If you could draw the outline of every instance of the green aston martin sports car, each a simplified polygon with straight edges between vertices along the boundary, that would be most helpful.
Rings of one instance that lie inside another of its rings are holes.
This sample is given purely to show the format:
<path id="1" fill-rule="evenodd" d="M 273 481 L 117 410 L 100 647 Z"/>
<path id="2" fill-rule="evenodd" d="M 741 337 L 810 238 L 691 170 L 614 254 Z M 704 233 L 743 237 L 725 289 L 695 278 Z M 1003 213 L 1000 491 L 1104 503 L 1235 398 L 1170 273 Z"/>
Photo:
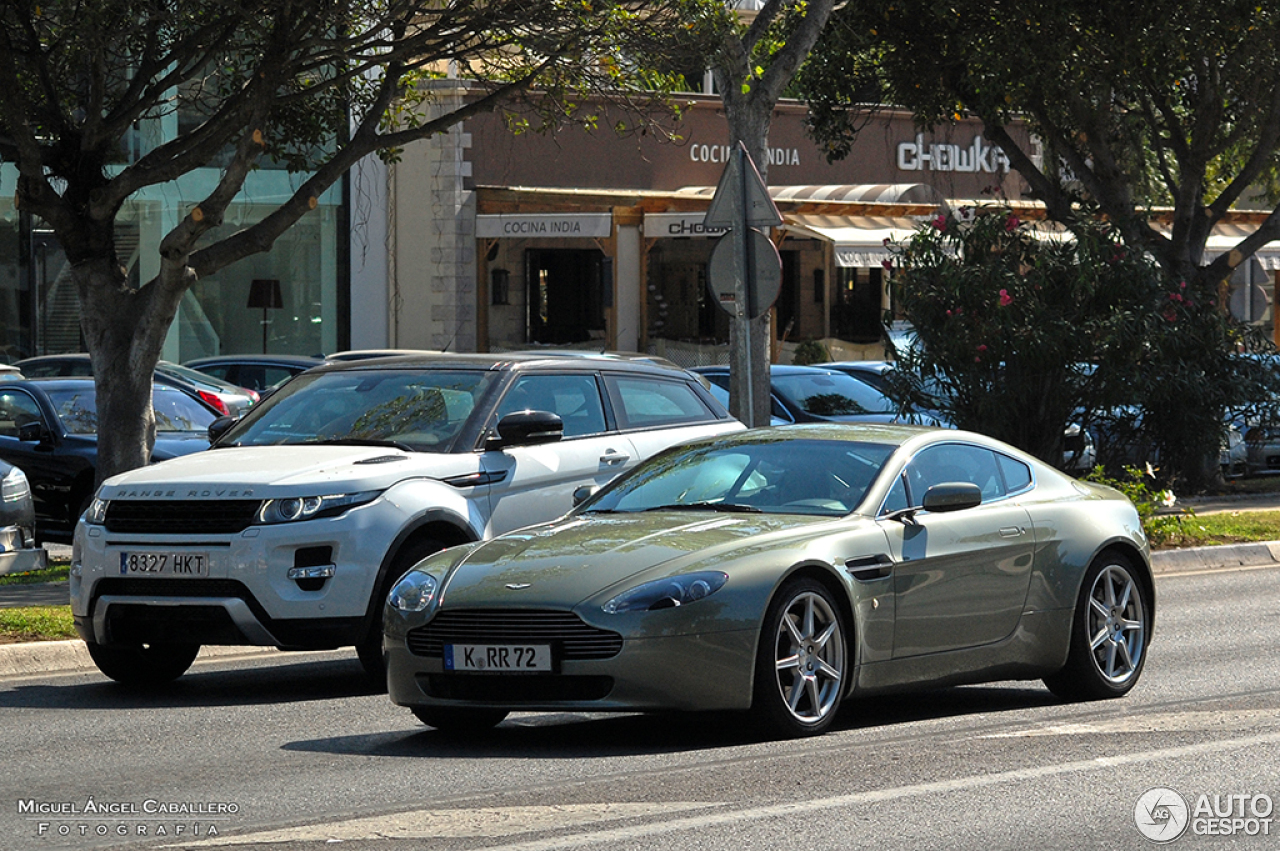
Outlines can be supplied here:
<path id="1" fill-rule="evenodd" d="M 844 698 L 910 688 L 1041 677 L 1053 693 L 1069 700 L 1119 697 L 1138 682 L 1152 635 L 1155 601 L 1148 546 L 1135 507 L 1118 491 L 1073 479 L 1005 444 L 971 432 L 892 425 L 824 424 L 747 431 L 691 443 L 654 457 L 595 493 L 560 520 L 437 553 L 414 566 L 394 585 L 386 607 L 384 645 L 391 699 L 434 728 L 470 731 L 492 727 L 513 711 L 744 711 L 772 736 L 810 736 L 829 728 Z"/>

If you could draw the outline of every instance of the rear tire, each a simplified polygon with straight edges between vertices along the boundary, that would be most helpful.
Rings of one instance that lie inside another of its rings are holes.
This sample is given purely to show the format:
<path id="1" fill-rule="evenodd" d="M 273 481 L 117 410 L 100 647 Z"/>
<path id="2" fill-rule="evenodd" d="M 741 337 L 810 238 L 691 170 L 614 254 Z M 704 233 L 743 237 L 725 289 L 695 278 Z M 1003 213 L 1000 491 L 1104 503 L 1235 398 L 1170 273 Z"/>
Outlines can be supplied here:
<path id="1" fill-rule="evenodd" d="M 757 653 L 751 714 L 756 726 L 767 734 L 784 738 L 795 738 L 821 734 L 831 726 L 843 699 L 850 657 L 843 614 L 832 594 L 820 583 L 811 579 L 802 579 L 783 585 L 767 610 Z"/>
<path id="2" fill-rule="evenodd" d="M 384 608 L 389 594 L 396 581 L 416 563 L 426 557 L 445 548 L 443 543 L 434 539 L 421 539 L 405 546 L 397 553 L 381 586 L 375 589 L 374 610 L 368 633 L 363 641 L 356 645 L 358 658 L 371 684 L 385 691 L 387 687 L 387 672 L 383 649 Z"/>
<path id="3" fill-rule="evenodd" d="M 499 724 L 508 714 L 506 710 L 490 709 L 475 709 L 428 707 L 418 706 L 411 709 L 414 715 L 424 724 L 446 733 L 455 734 L 477 733 L 491 729 Z"/>
<path id="4" fill-rule="evenodd" d="M 1137 684 L 1145 663 L 1151 613 L 1145 586 L 1130 559 L 1116 552 L 1107 552 L 1098 557 L 1086 572 L 1073 616 L 1072 630 L 1067 663 L 1060 671 L 1044 679 L 1046 686 L 1058 697 L 1070 701 L 1108 699 L 1123 696 Z"/>
<path id="5" fill-rule="evenodd" d="M 199 652 L 200 645 L 181 643 L 176 644 L 124 645 L 119 644 L 103 645 L 87 641 L 87 649 L 96 666 L 104 675 L 124 685 L 146 687 L 161 685 L 175 680 L 187 671 Z"/>

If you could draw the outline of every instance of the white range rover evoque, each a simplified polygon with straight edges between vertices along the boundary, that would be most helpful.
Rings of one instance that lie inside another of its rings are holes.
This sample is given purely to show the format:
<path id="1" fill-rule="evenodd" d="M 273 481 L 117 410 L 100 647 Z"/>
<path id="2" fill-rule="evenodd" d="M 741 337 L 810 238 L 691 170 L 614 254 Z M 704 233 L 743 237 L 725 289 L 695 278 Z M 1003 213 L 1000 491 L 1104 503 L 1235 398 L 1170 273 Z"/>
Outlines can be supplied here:
<path id="1" fill-rule="evenodd" d="M 170 681 L 186 671 L 201 645 L 260 645 L 291 649 L 323 649 L 354 645 L 368 674 L 384 680 L 381 619 L 386 592 L 398 577 L 431 552 L 552 519 L 568 511 L 581 489 L 596 487 L 660 450 L 701 436 L 742 429 L 692 373 L 639 359 L 544 357 L 533 355 L 423 355 L 333 364 L 299 375 L 238 421 L 218 420 L 211 429 L 213 449 L 114 476 L 103 484 L 75 530 L 70 588 L 75 625 L 100 671 L 121 683 L 146 684 Z"/>

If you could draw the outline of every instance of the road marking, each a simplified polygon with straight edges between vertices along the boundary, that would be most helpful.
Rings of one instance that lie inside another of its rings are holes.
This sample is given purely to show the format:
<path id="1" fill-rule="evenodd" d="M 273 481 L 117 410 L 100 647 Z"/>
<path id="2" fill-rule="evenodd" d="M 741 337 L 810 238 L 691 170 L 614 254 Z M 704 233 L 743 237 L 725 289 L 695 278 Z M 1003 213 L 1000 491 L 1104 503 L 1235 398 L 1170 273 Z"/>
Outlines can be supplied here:
<path id="1" fill-rule="evenodd" d="M 657 802 L 653 803 L 599 803 L 540 806 L 455 809 L 406 812 L 216 838 L 195 842 L 184 842 L 181 847 L 233 846 L 298 841 L 350 841 L 380 839 L 468 838 L 501 837 L 632 818 L 658 817 L 667 814 L 719 806 L 715 803 L 699 802 Z"/>
<path id="2" fill-rule="evenodd" d="M 1080 773 L 1280 743 L 1280 732 L 1222 741 L 1216 741 L 926 783 L 767 806 L 733 809 L 712 802 L 600 804 L 479 809 L 462 809 L 402 813 L 187 843 L 183 847 L 246 845 L 265 842 L 343 840 L 456 836 L 497 836 L 591 824 L 604 820 L 667 815 L 674 811 L 716 808 L 716 811 L 646 824 L 630 825 L 488 847 L 483 851 L 553 851 L 590 845 L 629 842 L 661 835 L 739 824 L 750 821 L 789 817 L 922 796 L 958 792 L 1067 774 Z M 484 829 L 486 833 L 439 832 Z"/>

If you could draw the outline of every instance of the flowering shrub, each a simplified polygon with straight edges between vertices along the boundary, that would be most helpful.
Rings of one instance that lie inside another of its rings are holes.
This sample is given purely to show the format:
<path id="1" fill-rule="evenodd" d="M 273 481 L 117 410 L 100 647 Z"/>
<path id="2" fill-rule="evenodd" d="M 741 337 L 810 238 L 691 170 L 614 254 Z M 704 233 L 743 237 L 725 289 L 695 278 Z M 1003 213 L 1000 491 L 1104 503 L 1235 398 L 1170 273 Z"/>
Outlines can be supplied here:
<path id="1" fill-rule="evenodd" d="M 885 320 L 904 319 L 912 325 L 922 346 L 898 355 L 906 369 L 896 370 L 891 393 L 901 401 L 938 409 L 959 427 L 991 434 L 1056 465 L 1062 465 L 1065 427 L 1073 421 L 1091 427 L 1094 418 L 1120 414 L 1139 435 L 1126 435 L 1125 451 L 1136 442 L 1155 448 L 1188 487 L 1201 489 L 1206 457 L 1216 461 L 1225 407 L 1259 397 L 1258 386 L 1236 376 L 1229 359 L 1244 333 L 1215 303 L 1215 293 L 1195 293 L 1184 281 L 1170 281 L 1140 252 L 1128 250 L 1105 222 L 1079 222 L 1070 234 L 1049 224 L 1028 222 L 1004 208 L 992 205 L 938 215 L 894 249 L 891 283 L 894 307 Z M 1117 449 L 1116 462 L 1127 460 Z"/>
<path id="2" fill-rule="evenodd" d="M 1120 477 L 1111 477 L 1099 466 L 1082 479 L 1115 488 L 1124 494 L 1136 507 L 1145 533 L 1152 547 L 1166 544 L 1189 545 L 1203 542 L 1205 536 L 1200 526 L 1194 523 L 1195 513 L 1189 506 L 1173 513 L 1167 513 L 1177 502 L 1172 490 L 1157 489 L 1155 471 L 1149 466 L 1145 472 L 1137 467 L 1127 466 Z M 1158 513 L 1164 507 L 1166 513 Z"/>

